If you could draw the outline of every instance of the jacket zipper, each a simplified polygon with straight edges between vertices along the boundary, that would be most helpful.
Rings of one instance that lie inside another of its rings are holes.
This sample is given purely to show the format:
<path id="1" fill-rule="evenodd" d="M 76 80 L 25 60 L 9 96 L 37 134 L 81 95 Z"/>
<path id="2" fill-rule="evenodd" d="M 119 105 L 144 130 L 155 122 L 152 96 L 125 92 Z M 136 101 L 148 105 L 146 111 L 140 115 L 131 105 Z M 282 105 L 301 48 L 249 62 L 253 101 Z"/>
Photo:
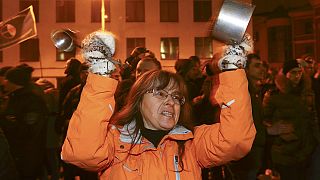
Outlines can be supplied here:
<path id="1" fill-rule="evenodd" d="M 177 155 L 175 155 L 173 161 L 174 159 L 174 166 L 175 170 L 176 180 L 180 180 L 179 164 L 179 159 Z"/>

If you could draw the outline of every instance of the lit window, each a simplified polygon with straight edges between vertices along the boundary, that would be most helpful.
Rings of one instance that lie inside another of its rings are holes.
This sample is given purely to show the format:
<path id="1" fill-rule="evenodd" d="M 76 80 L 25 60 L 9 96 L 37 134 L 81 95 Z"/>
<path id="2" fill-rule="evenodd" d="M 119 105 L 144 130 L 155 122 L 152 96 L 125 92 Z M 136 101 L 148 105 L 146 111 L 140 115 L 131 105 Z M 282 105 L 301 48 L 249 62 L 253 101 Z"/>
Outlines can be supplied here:
<path id="1" fill-rule="evenodd" d="M 129 57 L 131 53 L 134 49 L 134 48 L 139 46 L 140 47 L 145 47 L 145 38 L 127 38 L 127 57 Z"/>
<path id="2" fill-rule="evenodd" d="M 212 15 L 212 9 L 211 0 L 194 0 L 193 9 L 194 18 L 194 22 L 204 22 L 209 21 Z"/>
<path id="3" fill-rule="evenodd" d="M 32 5 L 33 7 L 34 14 L 35 16 L 36 22 L 39 22 L 39 0 L 20 0 L 20 11 L 21 11 L 27 8 Z"/>
<path id="4" fill-rule="evenodd" d="M 32 61 L 39 61 L 40 57 L 39 44 L 39 40 L 38 38 L 34 38 L 25 41 L 21 43 L 20 44 L 20 60 L 21 62 Z"/>
<path id="5" fill-rule="evenodd" d="M 101 0 L 92 0 L 91 3 L 91 22 L 101 22 Z M 110 0 L 105 0 L 105 22 L 110 22 Z"/>
<path id="6" fill-rule="evenodd" d="M 195 55 L 199 57 L 201 59 L 209 59 L 213 57 L 212 40 L 211 38 L 207 37 L 195 37 Z"/>
<path id="7" fill-rule="evenodd" d="M 56 0 L 56 22 L 75 22 L 75 0 Z"/>
<path id="8" fill-rule="evenodd" d="M 161 46 L 160 53 L 161 59 L 170 60 L 175 60 L 179 58 L 179 38 L 161 38 Z"/>
<path id="9" fill-rule="evenodd" d="M 178 0 L 160 0 L 160 22 L 178 22 L 179 18 L 178 13 L 179 15 Z"/>
<path id="10" fill-rule="evenodd" d="M 145 4 L 144 0 L 126 0 L 126 21 L 129 22 L 144 22 L 145 20 Z"/>

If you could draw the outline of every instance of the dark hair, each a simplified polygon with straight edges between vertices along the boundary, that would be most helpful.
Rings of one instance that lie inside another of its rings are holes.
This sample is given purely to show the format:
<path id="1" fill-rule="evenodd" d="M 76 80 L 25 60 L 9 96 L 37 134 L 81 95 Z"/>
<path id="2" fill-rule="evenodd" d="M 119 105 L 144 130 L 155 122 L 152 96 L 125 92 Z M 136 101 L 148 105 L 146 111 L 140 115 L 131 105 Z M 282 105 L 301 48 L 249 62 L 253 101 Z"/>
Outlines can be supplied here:
<path id="1" fill-rule="evenodd" d="M 175 69 L 178 74 L 182 77 L 185 78 L 185 77 L 188 72 L 193 66 L 196 61 L 192 61 L 191 59 L 178 59 L 175 64 Z"/>
<path id="2" fill-rule="evenodd" d="M 260 56 L 258 54 L 252 53 L 247 55 L 246 69 L 248 69 L 250 64 L 251 64 L 253 59 L 261 60 Z"/>
<path id="3" fill-rule="evenodd" d="M 72 59 L 69 59 L 69 63 L 67 68 L 66 71 L 67 71 L 66 74 L 71 75 L 76 75 L 80 74 L 81 67 L 81 63 L 78 59 L 74 58 L 70 58 Z"/>
<path id="4" fill-rule="evenodd" d="M 15 67 L 8 70 L 7 71 L 5 74 L 5 79 L 6 79 L 13 83 L 17 85 L 24 86 L 28 85 L 31 81 L 32 73 L 33 69 L 31 66 L 25 65 L 19 65 Z"/>
<path id="5" fill-rule="evenodd" d="M 190 56 L 189 58 L 192 62 L 196 63 L 200 63 L 200 58 L 197 56 Z"/>
<path id="6" fill-rule="evenodd" d="M 0 68 L 0 76 L 5 76 L 6 72 L 10 69 L 14 67 L 11 66 L 7 66 Z"/>
<path id="7" fill-rule="evenodd" d="M 137 47 L 132 51 L 130 55 L 134 57 L 141 55 L 140 54 L 148 52 L 148 50 L 144 47 L 138 47 L 140 46 Z"/>
<path id="8" fill-rule="evenodd" d="M 158 70 L 161 70 L 162 69 L 160 61 L 159 61 L 154 57 L 148 56 L 144 56 L 146 57 L 143 57 L 140 61 L 150 62 L 156 65 Z"/>
<path id="9" fill-rule="evenodd" d="M 301 67 L 301 66 L 297 60 L 295 59 L 291 60 L 288 60 L 284 61 L 282 69 L 282 73 L 285 75 L 291 70 L 294 68 L 298 68 Z"/>
<path id="10" fill-rule="evenodd" d="M 178 88 L 180 92 L 184 95 L 186 99 L 186 103 L 181 107 L 179 120 L 178 120 L 177 124 L 181 125 L 193 131 L 193 126 L 191 120 L 191 107 L 188 100 L 188 95 L 186 86 L 183 80 L 180 76 L 174 73 L 166 71 L 160 70 L 155 70 L 153 71 L 149 71 L 145 73 L 135 82 L 130 91 L 128 96 L 127 103 L 123 108 L 123 109 L 112 116 L 110 120 L 110 123 L 115 125 L 122 126 L 136 120 L 136 126 L 133 134 L 129 134 L 133 137 L 133 142 L 134 142 L 141 137 L 138 137 L 138 132 L 144 127 L 143 120 L 140 108 L 145 93 L 152 89 L 164 89 L 173 82 Z M 184 145 L 185 141 L 178 141 L 178 151 L 179 157 L 181 160 L 184 153 L 185 147 Z M 182 159 L 180 165 L 183 170 L 183 164 Z M 130 150 L 136 145 L 133 143 Z"/>

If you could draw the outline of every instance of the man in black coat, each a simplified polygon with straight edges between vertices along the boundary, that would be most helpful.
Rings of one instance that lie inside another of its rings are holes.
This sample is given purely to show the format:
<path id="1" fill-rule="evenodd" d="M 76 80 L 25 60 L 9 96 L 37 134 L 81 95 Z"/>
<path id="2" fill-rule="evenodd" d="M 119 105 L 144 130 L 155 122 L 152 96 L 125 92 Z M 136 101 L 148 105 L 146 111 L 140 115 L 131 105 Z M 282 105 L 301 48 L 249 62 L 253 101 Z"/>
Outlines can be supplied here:
<path id="1" fill-rule="evenodd" d="M 34 92 L 33 92 L 31 88 L 27 88 L 31 81 L 24 67 L 16 67 L 7 71 L 5 76 L 4 89 L 8 97 L 8 101 L 1 116 L 1 124 L 8 141 L 19 175 L 19 179 L 29 180 L 37 179 L 39 176 L 43 167 L 45 151 L 46 125 L 47 110 L 46 105 L 41 97 Z"/>

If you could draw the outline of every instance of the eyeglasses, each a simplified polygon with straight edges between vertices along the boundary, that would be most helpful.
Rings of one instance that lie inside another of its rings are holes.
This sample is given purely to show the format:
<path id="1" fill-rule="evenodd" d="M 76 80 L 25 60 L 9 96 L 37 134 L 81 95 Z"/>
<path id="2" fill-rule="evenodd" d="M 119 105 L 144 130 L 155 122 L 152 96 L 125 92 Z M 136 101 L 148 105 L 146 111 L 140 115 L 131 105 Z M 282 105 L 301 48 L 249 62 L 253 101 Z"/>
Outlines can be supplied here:
<path id="1" fill-rule="evenodd" d="M 178 105 L 182 105 L 181 106 L 185 104 L 185 97 L 179 92 L 174 92 L 170 94 L 167 91 L 163 90 L 159 90 L 153 89 L 146 92 L 148 93 L 152 93 L 154 97 L 156 97 L 158 99 L 162 100 L 166 100 L 169 95 L 170 95 L 173 100 L 174 103 Z"/>

